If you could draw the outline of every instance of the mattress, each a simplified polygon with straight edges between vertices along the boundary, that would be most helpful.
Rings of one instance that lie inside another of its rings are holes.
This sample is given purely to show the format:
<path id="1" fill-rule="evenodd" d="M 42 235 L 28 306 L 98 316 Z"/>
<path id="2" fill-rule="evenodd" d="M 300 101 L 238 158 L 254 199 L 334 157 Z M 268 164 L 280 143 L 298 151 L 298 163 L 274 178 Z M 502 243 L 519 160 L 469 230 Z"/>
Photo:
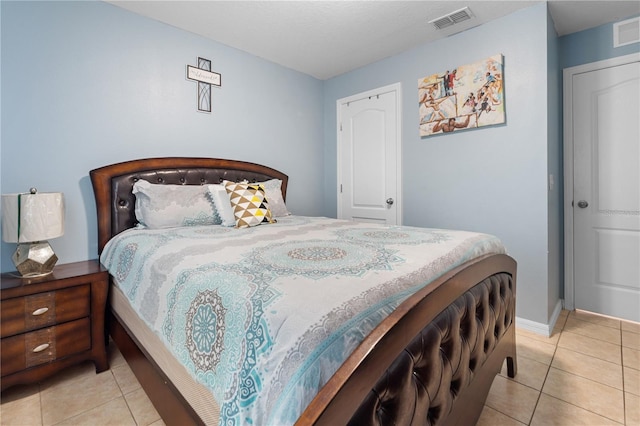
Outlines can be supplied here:
<path id="1" fill-rule="evenodd" d="M 176 358 L 161 340 L 159 336 L 152 331 L 133 309 L 128 299 L 117 286 L 113 286 L 110 293 L 110 304 L 112 310 L 145 350 L 149 354 L 153 357 L 154 361 L 199 416 L 205 424 L 218 425 L 219 417 L 219 406 L 211 393 L 205 386 L 198 382 L 194 378 Z"/>

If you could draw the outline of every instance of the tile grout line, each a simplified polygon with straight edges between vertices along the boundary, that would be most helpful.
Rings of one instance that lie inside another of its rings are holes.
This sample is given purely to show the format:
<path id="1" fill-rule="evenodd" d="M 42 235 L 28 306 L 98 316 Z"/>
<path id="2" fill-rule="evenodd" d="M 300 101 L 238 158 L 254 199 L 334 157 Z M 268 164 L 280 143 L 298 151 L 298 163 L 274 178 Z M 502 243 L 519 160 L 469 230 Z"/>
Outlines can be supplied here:
<path id="1" fill-rule="evenodd" d="M 606 418 L 618 424 L 620 424 L 619 422 L 606 415 L 598 413 L 589 409 L 569 401 L 567 401 L 558 397 L 541 391 L 541 395 L 543 393 L 547 396 L 558 400 L 596 415 L 602 417 Z M 566 373 L 589 381 L 595 383 L 606 386 L 613 389 L 620 391 L 620 390 L 604 384 L 598 382 L 569 372 L 564 372 Z M 624 409 L 624 393 L 622 390 L 623 396 L 623 411 Z M 557 369 L 560 371 L 565 371 Z M 625 424 L 627 423 L 622 423 Z"/>
<path id="2" fill-rule="evenodd" d="M 623 346 L 623 342 L 622 337 L 623 339 L 622 323 L 620 323 L 620 354 L 622 373 L 622 381 L 623 393 L 622 398 L 623 414 L 624 424 L 627 425 L 626 406 L 626 400 L 625 393 L 626 395 L 625 378 L 624 371 Z"/>
<path id="3" fill-rule="evenodd" d="M 123 393 L 117 380 L 113 374 L 112 370 L 110 367 L 108 371 L 112 377 L 118 388 L 120 395 L 108 400 L 107 400 L 100 404 L 89 407 L 83 411 L 74 415 L 70 417 L 66 417 L 62 419 L 57 422 L 48 426 L 54 426 L 71 419 L 79 416 L 83 415 L 92 410 L 110 403 L 114 401 L 120 397 L 122 397 L 125 402 L 133 420 L 137 424 L 133 415 L 130 410 Z M 42 425 L 44 426 L 44 418 L 42 408 L 41 409 L 41 413 L 43 418 Z M 104 372 L 99 374 L 106 374 L 107 371 Z"/>
<path id="4" fill-rule="evenodd" d="M 622 388 L 618 388 L 607 383 L 602 382 L 575 372 L 563 369 L 563 368 L 551 366 L 557 370 L 592 382 L 600 385 L 605 386 L 618 391 L 625 392 L 624 387 L 624 366 L 620 364 L 614 363 L 610 361 L 604 360 L 600 358 L 592 356 L 566 348 L 561 348 L 563 350 L 579 354 L 591 358 L 600 362 L 604 362 L 615 366 L 620 367 L 622 383 Z"/>
<path id="5" fill-rule="evenodd" d="M 38 387 L 38 402 L 40 413 L 40 424 L 44 426 L 44 416 L 42 400 L 42 393 L 41 384 L 39 381 L 37 385 Z"/>
<path id="6" fill-rule="evenodd" d="M 622 405 L 623 425 L 626 425 L 626 406 L 624 386 L 624 370 L 623 353 L 622 330 L 622 320 L 618 320 L 618 326 L 614 328 L 615 327 L 606 326 L 598 322 L 584 321 L 588 323 L 613 329 L 617 328 L 620 334 L 620 342 L 619 346 L 620 352 L 620 365 L 622 372 L 622 387 L 623 385 L 622 394 L 623 403 Z M 573 404 L 573 403 L 556 398 L 564 402 L 592 413 L 608 419 L 617 423 L 617 421 L 605 415 L 600 414 L 580 406 Z M 577 374 L 565 371 L 566 373 L 576 375 L 574 376 L 580 377 L 586 380 L 616 389 L 611 386 L 599 382 L 586 377 L 581 376 Z M 607 362 L 611 362 L 585 353 L 577 352 L 586 356 Z M 593 337 L 591 338 L 607 343 L 612 343 Z M 574 333 L 570 331 L 566 332 L 579 335 L 578 333 Z M 568 351 L 572 349 L 564 348 Z M 591 336 L 583 336 L 587 338 Z M 564 333 L 564 327 L 562 331 Z M 561 371 L 565 370 L 557 369 Z M 553 396 L 546 394 L 549 396 L 554 397 Z"/>
<path id="7" fill-rule="evenodd" d="M 622 346 L 622 342 L 620 342 L 620 344 L 598 338 L 599 337 L 595 337 L 589 336 L 591 335 L 577 333 L 569 330 L 563 330 L 563 332 L 578 336 L 592 338 L 590 339 L 596 340 L 600 342 L 606 343 L 617 346 L 619 345 Z"/>
<path id="8" fill-rule="evenodd" d="M 124 393 L 122 396 L 126 405 L 130 415 L 134 422 L 137 426 L 143 426 L 139 424 L 132 411 L 128 401 L 124 395 Z"/>
<path id="9" fill-rule="evenodd" d="M 623 424 L 626 425 L 626 416 L 624 390 L 624 368 L 622 356 L 623 345 L 622 344 L 622 327 L 621 322 L 619 319 L 617 328 L 620 334 L 620 364 L 613 363 L 612 364 L 620 365 L 622 372 L 623 390 L 622 388 L 623 408 Z M 546 396 L 552 397 L 581 409 L 585 410 L 591 413 L 608 419 L 618 424 L 616 420 L 609 417 L 586 408 L 545 393 Z M 609 387 L 613 389 L 620 390 L 607 384 L 601 383 L 590 378 L 554 367 L 558 370 L 581 378 L 602 385 Z M 611 363 L 612 362 L 582 352 L 572 351 L 601 361 L 602 361 Z M 594 325 L 603 326 L 602 324 L 589 321 L 583 321 Z M 593 338 L 594 340 L 598 340 L 602 342 L 614 344 L 600 339 Z M 574 333 L 570 331 L 566 331 L 569 333 L 579 335 L 578 333 Z M 571 351 L 571 349 L 565 348 L 564 349 Z M 564 327 L 561 332 L 565 332 Z M 582 336 L 586 338 L 591 336 Z M 614 327 L 608 327 L 614 329 Z"/>
<path id="10" fill-rule="evenodd" d="M 554 359 L 558 348 L 558 345 L 560 338 L 560 335 L 557 340 L 554 345 L 554 350 L 549 364 L 546 371 L 544 379 L 541 384 L 537 399 L 533 409 L 531 417 L 526 425 L 530 426 L 534 418 L 543 392 L 544 386 L 548 377 Z M 568 318 L 567 314 L 561 329 L 558 333 L 561 335 L 564 329 L 564 327 Z M 552 332 L 553 335 L 553 329 Z"/>
<path id="11" fill-rule="evenodd" d="M 538 391 L 538 395 L 532 412 L 531 417 L 528 422 L 527 425 L 531 425 L 532 421 L 535 416 L 538 405 L 543 392 L 542 391 L 546 382 L 549 373 L 551 368 L 551 364 L 550 363 L 547 367 L 547 371 L 546 371 L 544 380 L 542 382 L 540 390 Z M 553 361 L 553 357 L 555 357 L 555 353 L 557 349 L 557 345 L 555 349 L 554 348 L 554 353 L 551 361 Z"/>
<path id="12" fill-rule="evenodd" d="M 114 379 L 126 406 L 129 413 L 134 422 L 137 426 L 140 426 L 136 418 L 133 413 L 125 394 L 123 389 L 120 383 L 117 378 L 113 372 L 114 368 L 123 368 L 120 366 L 114 366 L 109 369 Z M 130 393 L 133 392 L 132 390 Z"/>
<path id="13" fill-rule="evenodd" d="M 539 390 L 533 387 L 526 384 L 515 381 L 515 378 L 504 377 L 508 380 L 514 381 L 519 384 L 535 391 L 538 393 L 535 404 L 530 417 L 526 424 L 528 426 L 530 426 L 537 409 L 542 393 L 542 389 L 547 378 L 551 367 L 552 362 L 558 347 L 557 342 L 553 344 L 554 348 L 553 354 L 551 360 L 549 364 L 542 363 L 539 361 L 520 355 L 516 355 L 517 357 L 521 356 L 524 358 L 534 362 L 539 362 L 542 364 L 546 365 L 547 368 L 544 379 Z M 500 413 L 518 422 L 521 421 L 513 417 L 508 414 L 496 409 L 497 408 L 489 407 Z M 561 334 L 562 330 L 561 328 L 560 332 Z M 565 320 L 566 323 L 566 317 Z M 564 329 L 564 323 L 563 326 Z M 517 341 L 517 335 L 516 338 Z"/>

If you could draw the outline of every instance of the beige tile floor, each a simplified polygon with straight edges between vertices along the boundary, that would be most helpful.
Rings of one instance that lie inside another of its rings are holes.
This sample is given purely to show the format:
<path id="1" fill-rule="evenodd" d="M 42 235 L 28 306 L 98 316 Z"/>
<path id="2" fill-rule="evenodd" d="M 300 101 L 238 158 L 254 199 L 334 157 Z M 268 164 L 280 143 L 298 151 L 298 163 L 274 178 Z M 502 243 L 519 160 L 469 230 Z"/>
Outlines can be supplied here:
<path id="1" fill-rule="evenodd" d="M 494 381 L 478 426 L 513 425 L 556 425 L 561 426 L 582 425 L 640 425 L 640 325 L 578 311 L 562 311 L 551 337 L 546 337 L 517 328 L 518 373 L 513 381 L 506 376 L 506 367 Z"/>
<path id="2" fill-rule="evenodd" d="M 163 422 L 115 345 L 111 343 L 108 348 L 110 369 L 100 374 L 96 374 L 94 364 L 87 362 L 65 370 L 38 384 L 13 387 L 2 393 L 0 408 L 0 424 L 16 426 L 54 425 L 77 426 L 85 425 L 90 426 L 114 425 L 163 426 Z"/>
<path id="3" fill-rule="evenodd" d="M 513 380 L 506 377 L 506 369 L 495 379 L 478 426 L 516 425 L 598 425 L 640 425 L 640 325 L 580 312 L 563 311 L 551 337 L 546 337 L 523 330 L 517 330 L 518 359 L 518 375 Z M 109 346 L 111 370 L 96 375 L 93 364 L 87 363 L 69 369 L 37 385 L 11 388 L 2 394 L 0 409 L 0 424 L 5 425 L 164 425 L 114 344 Z"/>

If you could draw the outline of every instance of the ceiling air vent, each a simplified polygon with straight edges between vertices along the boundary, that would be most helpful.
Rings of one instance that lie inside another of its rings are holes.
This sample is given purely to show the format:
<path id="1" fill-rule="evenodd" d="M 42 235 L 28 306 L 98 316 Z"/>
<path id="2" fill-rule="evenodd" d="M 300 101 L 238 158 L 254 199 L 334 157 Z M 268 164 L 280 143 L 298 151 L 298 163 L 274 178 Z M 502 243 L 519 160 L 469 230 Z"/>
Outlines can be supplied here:
<path id="1" fill-rule="evenodd" d="M 433 25 L 438 29 L 442 29 L 453 25 L 463 21 L 471 19 L 473 15 L 468 7 L 465 7 L 444 16 L 432 20 L 428 22 Z"/>
<path id="2" fill-rule="evenodd" d="M 640 17 L 618 22 L 613 25 L 614 39 L 614 48 L 630 44 L 640 42 Z"/>

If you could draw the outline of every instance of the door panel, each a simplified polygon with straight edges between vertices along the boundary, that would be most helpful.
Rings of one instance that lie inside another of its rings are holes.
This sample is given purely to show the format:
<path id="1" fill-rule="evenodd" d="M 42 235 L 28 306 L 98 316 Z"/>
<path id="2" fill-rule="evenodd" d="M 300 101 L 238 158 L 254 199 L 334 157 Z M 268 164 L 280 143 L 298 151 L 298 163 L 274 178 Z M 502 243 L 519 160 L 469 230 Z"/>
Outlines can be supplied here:
<path id="1" fill-rule="evenodd" d="M 385 145 L 386 141 L 385 134 L 385 115 L 386 111 L 372 108 L 367 99 L 352 103 L 348 108 L 355 110 L 346 126 L 351 132 L 351 158 L 352 172 L 351 176 L 352 182 L 352 208 L 384 208 L 386 190 L 385 185 Z M 377 170 L 381 173 L 371 173 Z M 361 105 L 362 102 L 369 105 Z"/>
<path id="2" fill-rule="evenodd" d="M 640 291 L 640 270 L 638 266 L 640 255 L 639 233 L 635 231 L 617 230 L 597 229 L 596 233 L 598 253 L 597 254 L 599 268 L 597 281 L 606 286 L 616 286 L 622 288 L 626 287 L 630 290 L 636 292 Z"/>
<path id="3" fill-rule="evenodd" d="M 640 119 L 640 62 L 635 62 L 584 73 L 573 76 L 574 194 L 574 271 L 575 307 L 640 322 Z"/>
<path id="4" fill-rule="evenodd" d="M 382 90 L 378 93 L 341 103 L 340 108 L 340 127 L 338 148 L 339 182 L 338 207 L 338 218 L 386 224 L 400 224 L 399 209 L 400 204 L 398 158 L 398 128 L 397 100 L 398 94 L 395 90 L 387 91 Z"/>

